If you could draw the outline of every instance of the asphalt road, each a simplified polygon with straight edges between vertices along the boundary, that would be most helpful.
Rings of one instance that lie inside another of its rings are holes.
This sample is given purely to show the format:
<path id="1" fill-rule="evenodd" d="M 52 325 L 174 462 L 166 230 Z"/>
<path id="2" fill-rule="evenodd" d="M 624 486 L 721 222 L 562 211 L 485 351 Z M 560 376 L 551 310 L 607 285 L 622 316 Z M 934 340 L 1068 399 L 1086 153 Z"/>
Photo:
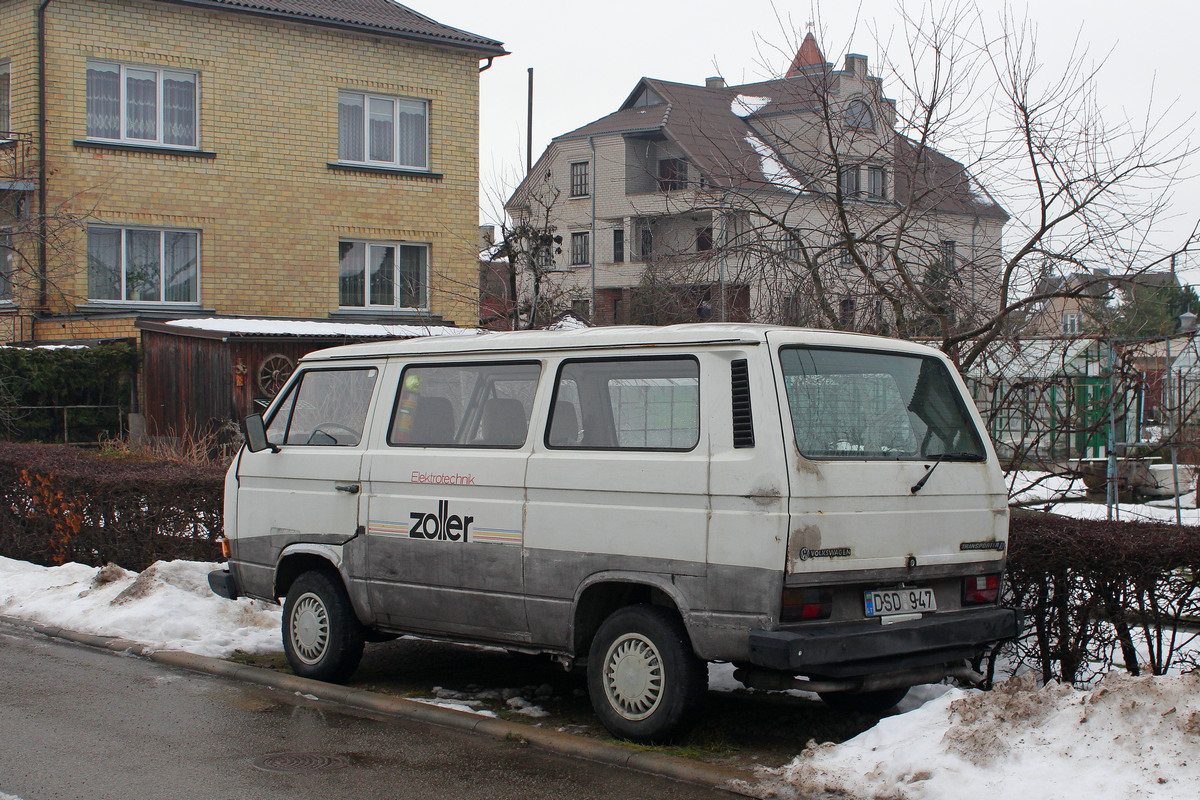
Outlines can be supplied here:
<path id="1" fill-rule="evenodd" d="M 313 798 L 403 798 L 440 800 L 570 798 L 668 799 L 729 798 L 729 794 L 536 750 L 517 742 L 505 742 L 410 721 L 369 715 L 327 702 L 171 668 L 137 658 L 120 656 L 9 629 L 0 629 L 0 794 L 28 800 L 127 800 L 132 796 L 144 800 L 257 800 Z"/>

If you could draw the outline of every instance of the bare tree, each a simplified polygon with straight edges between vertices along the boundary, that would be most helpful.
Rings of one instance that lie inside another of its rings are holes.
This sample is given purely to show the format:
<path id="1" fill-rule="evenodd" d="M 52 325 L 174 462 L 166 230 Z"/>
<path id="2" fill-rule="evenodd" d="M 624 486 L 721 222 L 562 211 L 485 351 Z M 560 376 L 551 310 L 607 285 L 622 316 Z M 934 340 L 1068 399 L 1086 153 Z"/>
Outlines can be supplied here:
<path id="1" fill-rule="evenodd" d="M 550 181 L 546 180 L 529 184 L 524 210 L 500 225 L 499 236 L 490 253 L 492 280 L 482 282 L 481 306 L 502 309 L 509 319 L 506 327 L 513 330 L 543 327 L 559 314 L 571 310 L 574 302 L 586 299 L 589 295 L 584 288 L 568 281 L 565 267 L 576 256 L 570 250 L 572 243 L 564 241 L 554 222 L 562 191 Z M 491 316 L 484 315 L 480 322 L 485 326 L 496 320 L 494 311 Z"/>
<path id="2" fill-rule="evenodd" d="M 722 219 L 719 246 L 709 262 L 720 258 L 728 274 L 757 287 L 751 316 L 759 319 L 835 328 L 871 330 L 931 339 L 968 370 L 998 341 L 1017 332 L 1028 312 L 1054 296 L 1090 297 L 1095 287 L 1160 269 L 1196 245 L 1196 227 L 1166 245 L 1161 231 L 1174 183 L 1194 149 L 1151 108 L 1141 122 L 1108 119 L 1096 98 L 1100 74 L 1077 49 L 1053 77 L 1038 55 L 1036 30 L 1007 15 L 992 26 L 961 4 L 906 17 L 907 42 L 885 48 L 905 59 L 884 64 L 884 80 L 869 74 L 865 57 L 849 56 L 840 71 L 822 62 L 794 65 L 784 79 L 738 88 L 770 96 L 738 95 L 752 132 L 746 138 L 753 152 L 738 155 L 714 133 L 709 149 L 726 155 L 695 207 Z M 883 80 L 898 88 L 896 102 L 883 95 Z M 1049 282 L 1046 277 L 1083 274 L 1084 280 Z"/>
<path id="3" fill-rule="evenodd" d="M 75 255 L 79 235 L 93 212 L 91 208 L 81 210 L 73 207 L 78 197 L 71 197 L 41 215 L 33 201 L 38 170 L 36 153 L 32 151 L 31 136 L 4 132 L 0 137 L 0 181 L 13 188 L 0 193 L 0 300 L 13 302 L 20 308 L 42 313 L 55 304 L 56 299 L 70 297 L 69 279 L 79 271 Z M 18 330 L 11 333 L 20 339 Z"/>

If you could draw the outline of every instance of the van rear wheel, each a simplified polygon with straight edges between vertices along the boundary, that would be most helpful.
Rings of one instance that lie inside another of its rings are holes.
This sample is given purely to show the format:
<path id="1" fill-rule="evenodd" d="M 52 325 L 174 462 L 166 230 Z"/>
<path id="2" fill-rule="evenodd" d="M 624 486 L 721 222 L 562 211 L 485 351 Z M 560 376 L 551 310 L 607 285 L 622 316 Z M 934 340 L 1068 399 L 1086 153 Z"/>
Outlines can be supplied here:
<path id="1" fill-rule="evenodd" d="M 902 701 L 909 691 L 909 687 L 894 688 L 862 692 L 836 692 L 818 693 L 822 701 L 827 705 L 836 710 L 872 714 L 881 714 L 893 708 Z"/>
<path id="2" fill-rule="evenodd" d="M 662 742 L 680 731 L 697 709 L 707 689 L 707 673 L 704 663 L 694 655 L 684 626 L 676 614 L 659 606 L 637 605 L 617 610 L 603 622 L 595 635 L 589 654 L 587 676 L 590 700 L 604 727 L 617 737 L 645 743 Z"/>
<path id="3" fill-rule="evenodd" d="M 352 675 L 361 660 L 364 644 L 364 630 L 356 616 L 341 580 L 325 571 L 309 571 L 300 575 L 289 588 L 283 611 L 282 636 L 286 658 L 294 673 L 302 677 L 333 682 L 343 682 Z"/>

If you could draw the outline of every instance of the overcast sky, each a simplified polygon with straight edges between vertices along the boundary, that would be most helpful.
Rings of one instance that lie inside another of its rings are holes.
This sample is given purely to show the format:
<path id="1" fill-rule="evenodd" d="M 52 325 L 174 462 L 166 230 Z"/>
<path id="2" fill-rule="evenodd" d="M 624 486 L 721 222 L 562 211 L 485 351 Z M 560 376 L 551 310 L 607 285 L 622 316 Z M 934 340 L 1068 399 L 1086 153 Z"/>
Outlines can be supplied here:
<path id="1" fill-rule="evenodd" d="M 878 41 L 892 38 L 892 54 L 905 37 L 896 0 L 814 4 L 764 0 L 709 3 L 624 0 L 578 3 L 561 0 L 452 0 L 436 5 L 427 0 L 407 0 L 407 5 L 444 23 L 501 41 L 510 52 L 480 76 L 482 208 L 485 222 L 494 221 L 502 201 L 515 186 L 525 165 L 527 69 L 533 67 L 535 84 L 533 147 L 535 161 L 552 138 L 615 111 L 642 76 L 696 84 L 717 73 L 731 85 L 775 77 L 786 69 L 810 19 L 818 21 L 817 34 L 826 59 L 840 67 L 846 51 L 868 55 L 872 68 L 881 63 Z M 1039 30 L 1039 56 L 1050 65 L 1065 55 L 1077 37 L 1094 61 L 1104 60 L 1100 98 L 1108 117 L 1143 116 L 1152 86 L 1156 106 L 1168 111 L 1172 123 L 1193 130 L 1200 121 L 1191 117 L 1197 109 L 1195 39 L 1200 12 L 1190 1 L 1044 0 L 1033 5 L 1011 4 L 1016 16 L 1026 16 Z M 1176 191 L 1177 232 L 1200 214 L 1200 189 L 1193 180 Z M 978 0 L 976 5 L 987 20 L 995 21 L 1004 4 L 998 0 Z M 885 78 L 885 94 L 902 100 L 900 88 Z M 911 14 L 919 14 L 925 3 L 905 3 Z"/>

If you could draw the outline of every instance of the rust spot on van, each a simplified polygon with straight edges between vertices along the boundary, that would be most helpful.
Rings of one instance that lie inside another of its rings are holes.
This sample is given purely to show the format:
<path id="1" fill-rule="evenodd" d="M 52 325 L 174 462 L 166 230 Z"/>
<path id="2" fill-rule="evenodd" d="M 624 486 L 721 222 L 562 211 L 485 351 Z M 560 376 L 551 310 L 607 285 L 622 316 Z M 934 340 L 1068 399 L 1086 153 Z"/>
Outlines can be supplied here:
<path id="1" fill-rule="evenodd" d="M 779 501 L 782 495 L 778 488 L 763 488 L 745 496 L 746 498 L 752 500 L 757 506 L 764 507 L 774 505 Z"/>
<path id="2" fill-rule="evenodd" d="M 791 531 L 788 542 L 787 561 L 789 567 L 799 559 L 801 550 L 816 550 L 820 549 L 822 538 L 820 529 L 814 525 L 806 525 Z"/>
<path id="3" fill-rule="evenodd" d="M 796 460 L 796 468 L 799 472 L 813 475 L 820 478 L 821 474 L 820 469 L 816 463 L 806 458 L 797 451 Z"/>

